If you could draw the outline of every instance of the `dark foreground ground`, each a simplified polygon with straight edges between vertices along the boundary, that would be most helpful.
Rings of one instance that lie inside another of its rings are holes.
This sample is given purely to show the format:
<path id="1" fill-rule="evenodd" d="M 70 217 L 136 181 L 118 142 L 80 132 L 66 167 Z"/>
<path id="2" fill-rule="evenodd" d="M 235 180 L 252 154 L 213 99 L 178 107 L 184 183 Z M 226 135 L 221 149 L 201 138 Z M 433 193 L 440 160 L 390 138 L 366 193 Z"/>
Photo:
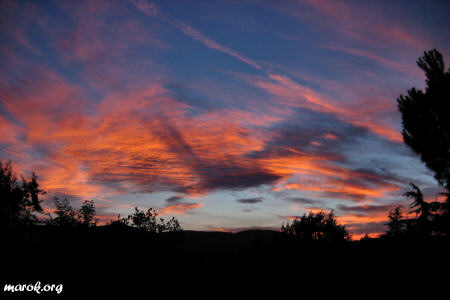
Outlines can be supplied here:
<path id="1" fill-rule="evenodd" d="M 66 230 L 59 228 L 2 234 L 1 287 L 2 297 L 50 297 L 76 299 L 105 299 L 110 298 L 137 299 L 203 297 L 211 299 L 222 298 L 245 298 L 253 299 L 275 294 L 274 299 L 281 299 L 285 296 L 299 298 L 307 292 L 315 292 L 318 296 L 339 293 L 349 295 L 356 292 L 356 288 L 363 288 L 366 294 L 361 294 L 361 298 L 377 293 L 387 296 L 396 293 L 403 294 L 408 291 L 426 292 L 431 297 L 430 292 L 447 289 L 450 282 L 449 245 L 443 240 L 436 240 L 431 238 L 394 240 L 373 239 L 339 244 L 319 243 L 305 243 L 294 241 L 275 231 L 246 231 L 234 234 L 227 233 L 186 231 L 181 233 L 155 236 L 142 232 L 126 231 L 111 232 L 99 227 L 94 231 Z M 3 292 L 4 283 L 33 283 L 37 282 L 63 284 L 62 294 L 25 292 Z"/>

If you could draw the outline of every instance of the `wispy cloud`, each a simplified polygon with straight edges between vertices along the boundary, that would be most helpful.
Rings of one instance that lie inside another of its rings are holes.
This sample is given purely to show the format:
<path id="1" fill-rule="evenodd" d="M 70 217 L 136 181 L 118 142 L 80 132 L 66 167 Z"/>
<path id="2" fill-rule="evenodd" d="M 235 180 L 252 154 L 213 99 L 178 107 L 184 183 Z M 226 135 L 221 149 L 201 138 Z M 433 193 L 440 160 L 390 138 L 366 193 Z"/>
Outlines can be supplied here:
<path id="1" fill-rule="evenodd" d="M 361 57 L 375 61 L 394 70 L 402 72 L 406 74 L 413 74 L 420 78 L 421 73 L 418 68 L 411 64 L 404 64 L 374 53 L 367 51 L 354 48 L 345 47 L 329 46 L 324 46 L 325 50 L 326 49 L 337 51 Z"/>

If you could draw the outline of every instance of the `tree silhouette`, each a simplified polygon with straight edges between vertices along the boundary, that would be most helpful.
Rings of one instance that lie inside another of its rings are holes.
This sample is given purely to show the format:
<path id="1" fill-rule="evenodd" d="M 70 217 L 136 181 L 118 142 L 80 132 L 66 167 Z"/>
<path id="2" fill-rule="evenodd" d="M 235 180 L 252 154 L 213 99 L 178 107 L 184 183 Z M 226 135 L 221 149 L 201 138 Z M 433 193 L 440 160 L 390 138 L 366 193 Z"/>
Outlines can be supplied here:
<path id="1" fill-rule="evenodd" d="M 11 161 L 4 164 L 0 160 L 0 220 L 1 228 L 11 228 L 25 226 L 35 225 L 39 221 L 34 213 L 41 213 L 43 212 L 40 204 L 39 195 L 46 193 L 38 187 L 37 177 L 33 172 L 32 177 L 29 181 L 22 177 L 22 184 L 19 184 L 16 176 L 13 171 Z"/>
<path id="2" fill-rule="evenodd" d="M 444 204 L 441 224 L 442 231 L 444 235 L 448 238 L 450 237 L 450 193 L 445 193 L 446 197 L 446 200 Z"/>
<path id="3" fill-rule="evenodd" d="M 41 194 L 45 194 L 45 192 L 44 191 L 39 189 L 39 186 L 37 182 L 37 177 L 33 171 L 31 180 L 28 183 L 22 176 L 22 188 L 24 192 L 24 195 L 26 199 L 26 202 L 29 203 L 33 210 L 37 212 L 43 212 L 42 208 L 40 204 L 42 200 L 39 200 L 39 195 Z"/>
<path id="4" fill-rule="evenodd" d="M 96 221 L 95 216 L 96 216 L 96 212 L 93 200 L 84 200 L 80 209 L 77 217 L 79 222 L 84 226 L 87 227 L 91 227 L 96 225 Z"/>
<path id="5" fill-rule="evenodd" d="M 70 204 L 69 200 L 66 198 L 62 199 L 64 200 L 59 200 L 57 197 L 53 197 L 56 208 L 55 214 L 58 216 L 51 222 L 55 225 L 66 227 L 69 227 L 77 225 L 78 223 L 77 215 Z"/>
<path id="6" fill-rule="evenodd" d="M 156 210 L 154 210 L 151 208 L 148 209 L 147 212 L 143 211 L 140 211 L 136 206 L 134 214 L 128 216 L 128 218 L 132 223 L 133 226 L 141 230 L 147 231 L 150 232 L 157 232 L 157 228 L 158 226 L 156 218 L 157 214 Z"/>
<path id="7" fill-rule="evenodd" d="M 414 184 L 410 183 L 412 190 L 408 191 L 403 195 L 414 200 L 410 206 L 411 210 L 410 213 L 416 213 L 417 219 L 414 224 L 412 222 L 410 227 L 416 227 L 413 229 L 419 233 L 426 234 L 432 234 L 436 230 L 437 220 L 440 218 L 439 213 L 442 209 L 442 204 L 436 201 L 429 203 L 425 201 L 424 196 L 420 189 Z"/>
<path id="8" fill-rule="evenodd" d="M 412 210 L 411 209 L 410 213 L 415 213 L 419 218 L 420 219 L 427 220 L 431 214 L 430 207 L 430 205 L 424 200 L 424 196 L 420 189 L 414 184 L 410 183 L 412 190 L 405 192 L 404 195 L 408 198 L 409 198 L 413 199 L 413 203 L 411 204 L 410 208 L 416 208 Z"/>
<path id="9" fill-rule="evenodd" d="M 72 227 L 79 226 L 88 228 L 96 226 L 96 212 L 94 202 L 93 200 L 84 200 L 79 210 L 75 211 L 72 207 L 69 200 L 66 197 L 62 200 L 60 200 L 56 197 L 54 197 L 54 201 L 56 208 L 55 213 L 57 216 L 56 218 L 50 221 L 51 224 L 59 226 L 68 227 Z"/>
<path id="10" fill-rule="evenodd" d="M 164 223 L 164 219 L 161 218 L 161 223 L 159 227 L 159 232 L 178 232 L 182 231 L 182 228 L 179 222 L 176 218 L 172 217 L 169 221 L 165 222 Z"/>
<path id="11" fill-rule="evenodd" d="M 321 211 L 317 213 L 310 212 L 307 216 L 306 214 L 300 217 L 296 217 L 292 222 L 282 226 L 281 231 L 287 234 L 287 235 L 303 241 L 312 241 L 316 240 L 333 242 L 349 240 L 349 235 L 344 225 L 339 225 L 337 222 L 333 211 L 327 214 Z"/>
<path id="12" fill-rule="evenodd" d="M 436 203 L 439 204 L 439 210 L 440 214 L 437 214 L 435 218 L 436 227 L 438 232 L 443 236 L 449 239 L 450 235 L 450 192 L 443 192 L 439 194 L 446 197 L 446 200 L 444 202 L 440 203 Z"/>
<path id="13" fill-rule="evenodd" d="M 389 223 L 385 224 L 387 225 L 389 229 L 386 233 L 387 236 L 392 237 L 397 237 L 402 234 L 404 233 L 405 227 L 405 222 L 403 214 L 401 211 L 401 206 L 397 206 L 396 208 L 389 213 Z"/>
<path id="14" fill-rule="evenodd" d="M 435 177 L 441 186 L 449 190 L 450 186 L 450 120 L 449 116 L 450 100 L 450 69 L 446 73 L 442 54 L 435 49 L 430 51 L 424 52 L 424 56 L 418 59 L 417 64 L 425 73 L 426 77 L 426 87 L 425 92 L 413 88 L 408 91 L 406 96 L 401 95 L 397 100 L 398 104 L 398 108 L 402 116 L 402 121 L 403 129 L 402 133 L 405 143 L 414 151 L 419 154 L 421 159 L 429 169 L 433 171 Z"/>
<path id="15" fill-rule="evenodd" d="M 157 219 L 158 214 L 156 210 L 150 207 L 147 211 L 141 211 L 135 206 L 135 212 L 127 217 L 127 224 L 129 224 L 137 229 L 153 233 L 172 232 L 176 232 L 182 230 L 177 219 L 173 218 L 166 222 L 161 218 Z"/>

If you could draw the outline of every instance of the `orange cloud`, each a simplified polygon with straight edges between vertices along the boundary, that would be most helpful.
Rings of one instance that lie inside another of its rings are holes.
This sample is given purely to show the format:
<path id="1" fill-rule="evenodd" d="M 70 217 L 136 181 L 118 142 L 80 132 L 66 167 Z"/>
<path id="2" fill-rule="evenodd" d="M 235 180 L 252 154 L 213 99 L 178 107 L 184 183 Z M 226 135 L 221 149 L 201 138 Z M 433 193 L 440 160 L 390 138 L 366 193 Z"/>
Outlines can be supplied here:
<path id="1" fill-rule="evenodd" d="M 360 224 L 377 222 L 388 222 L 388 216 L 389 212 L 385 212 L 377 213 L 366 214 L 368 215 L 352 214 L 345 214 L 341 216 L 338 217 L 339 222 L 340 222 L 345 225 L 355 223 L 360 223 Z"/>
<path id="2" fill-rule="evenodd" d="M 353 233 L 355 234 L 351 234 L 352 241 L 353 240 L 359 240 L 365 237 L 366 236 L 366 233 Z M 376 238 L 382 235 L 384 233 L 382 232 L 377 232 L 373 233 L 368 233 L 367 236 L 370 238 Z"/>
<path id="3" fill-rule="evenodd" d="M 345 225 L 349 231 L 351 235 L 352 239 L 356 240 L 360 239 L 365 236 L 366 233 L 368 233 L 369 237 L 377 237 L 381 235 L 385 232 L 386 228 L 386 223 L 388 223 L 388 212 L 383 213 L 373 213 L 366 215 L 350 214 L 346 214 L 337 218 L 340 223 Z"/>
<path id="4" fill-rule="evenodd" d="M 96 104 L 87 101 L 80 89 L 68 83 L 54 72 L 40 68 L 41 79 L 28 83 L 28 92 L 17 89 L 6 90 L 5 105 L 9 112 L 23 124 L 28 144 L 35 146 L 45 146 L 47 156 L 50 160 L 47 165 L 38 167 L 43 187 L 51 192 L 94 198 L 111 190 L 138 191 L 176 190 L 193 195 L 201 195 L 218 187 L 230 188 L 251 186 L 288 178 L 295 174 L 312 175 L 317 181 L 299 183 L 290 181 L 283 188 L 360 197 L 381 197 L 396 187 L 385 185 L 382 190 L 380 185 L 367 186 L 351 183 L 352 179 L 362 175 L 331 164 L 336 157 L 324 155 L 313 155 L 288 147 L 284 148 L 289 154 L 264 156 L 250 159 L 249 154 L 263 150 L 275 134 L 263 128 L 280 120 L 280 115 L 276 117 L 233 109 L 227 109 L 194 115 L 188 114 L 192 107 L 171 98 L 171 93 L 157 82 L 138 90 L 112 93 Z M 328 110 L 339 109 L 332 105 L 326 106 L 323 100 L 310 90 L 304 88 L 312 105 L 325 106 Z M 296 84 L 283 77 L 274 77 L 280 82 L 297 90 Z M 2 117 L 1 122 L 10 127 L 12 132 L 18 131 Z M 333 140 L 338 138 L 329 132 L 323 138 Z M 16 141 L 15 135 L 8 135 L 7 141 L 12 142 Z M 25 111 L 36 111 L 31 115 Z"/>
<path id="5" fill-rule="evenodd" d="M 80 89 L 64 80 L 61 76 L 44 68 L 38 68 L 41 78 L 29 82 L 26 90 L 12 88 L 4 90 L 6 109 L 25 126 L 19 128 L 1 117 L 0 121 L 8 130 L 9 135 L 2 136 L 5 142 L 14 143 L 13 148 L 18 149 L 17 130 L 22 130 L 26 137 L 26 144 L 32 147 L 44 147 L 44 154 L 49 160 L 46 165 L 40 165 L 38 170 L 43 187 L 50 192 L 63 193 L 86 197 L 95 197 L 108 191 L 104 183 L 115 182 L 109 189 L 150 191 L 177 188 L 183 192 L 200 195 L 220 184 L 220 178 L 228 185 L 240 184 L 238 180 L 248 177 L 256 183 L 271 176 L 276 180 L 276 175 L 266 174 L 263 166 L 255 165 L 255 161 L 245 157 L 249 152 L 261 150 L 270 136 L 260 127 L 278 120 L 267 114 L 258 114 L 234 109 L 188 116 L 190 106 L 172 99 L 169 91 L 157 83 L 130 92 L 112 93 L 97 104 L 87 101 Z M 251 117 L 253 121 L 245 124 L 243 117 Z M 235 183 L 228 181 L 233 176 L 237 178 Z M 29 115 L 28 111 L 36 112 Z"/>
<path id="6" fill-rule="evenodd" d="M 387 182 L 378 180 L 376 175 L 358 171 L 354 171 L 333 165 L 333 157 L 329 157 L 325 155 L 312 155 L 291 149 L 293 154 L 266 158 L 261 158 L 259 161 L 269 170 L 286 178 L 294 174 L 306 175 L 300 179 L 294 180 L 290 179 L 289 182 L 280 182 L 280 185 L 275 188 L 279 190 L 285 189 L 316 192 L 323 196 L 340 197 L 348 198 L 356 200 L 367 198 L 376 198 L 385 196 L 389 193 L 400 189 L 397 185 Z"/>
<path id="7" fill-rule="evenodd" d="M 176 203 L 178 204 L 171 205 L 160 209 L 159 212 L 160 215 L 165 215 L 174 214 L 176 215 L 183 214 L 193 209 L 199 208 L 203 207 L 203 203 Z"/>
<path id="8" fill-rule="evenodd" d="M 338 138 L 336 135 L 329 133 L 324 136 L 326 139 L 334 140 L 337 140 Z"/>
<path id="9" fill-rule="evenodd" d="M 229 229 L 223 228 L 210 227 L 209 229 L 213 231 L 220 232 L 230 232 Z"/>

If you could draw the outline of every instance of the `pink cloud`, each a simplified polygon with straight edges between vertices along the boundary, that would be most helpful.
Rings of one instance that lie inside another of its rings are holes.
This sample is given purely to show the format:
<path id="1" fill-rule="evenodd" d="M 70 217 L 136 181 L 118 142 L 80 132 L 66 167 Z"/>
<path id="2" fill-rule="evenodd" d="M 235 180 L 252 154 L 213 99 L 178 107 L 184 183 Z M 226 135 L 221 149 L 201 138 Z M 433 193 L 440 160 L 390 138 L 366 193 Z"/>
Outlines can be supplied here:
<path id="1" fill-rule="evenodd" d="M 146 0 L 132 0 L 131 2 L 142 12 L 147 15 L 153 17 L 157 16 L 159 13 L 159 12 L 155 4 L 150 2 Z"/>
<path id="2" fill-rule="evenodd" d="M 345 2 L 333 1 L 296 0 L 300 3 L 307 5 L 313 8 L 326 18 L 317 18 L 314 20 L 319 20 L 336 30 L 352 38 L 363 42 L 369 44 L 384 48 L 388 42 L 390 46 L 406 48 L 412 48 L 420 50 L 426 49 L 429 42 L 417 38 L 417 36 L 411 33 L 418 30 L 417 28 L 411 29 L 414 24 L 407 24 L 403 21 L 398 19 L 394 22 L 384 16 L 383 12 L 379 10 L 376 6 L 367 6 L 363 8 L 356 3 L 351 4 Z M 290 12 L 295 14 L 297 12 Z"/>
<path id="3" fill-rule="evenodd" d="M 402 137 L 398 130 L 388 123 L 383 122 L 377 111 L 385 111 L 386 107 L 375 106 L 370 105 L 369 109 L 367 105 L 354 105 L 354 103 L 343 105 L 340 103 L 294 81 L 285 75 L 273 74 L 269 74 L 268 78 L 259 76 L 253 77 L 243 77 L 249 83 L 264 90 L 276 97 L 272 100 L 292 107 L 302 107 L 321 112 L 328 113 L 335 115 L 339 120 L 367 128 L 374 133 L 395 142 L 402 142 Z M 362 111 L 367 109 L 371 111 Z M 392 107 L 388 108 L 392 111 Z M 377 101 L 382 103 L 384 101 Z"/>

